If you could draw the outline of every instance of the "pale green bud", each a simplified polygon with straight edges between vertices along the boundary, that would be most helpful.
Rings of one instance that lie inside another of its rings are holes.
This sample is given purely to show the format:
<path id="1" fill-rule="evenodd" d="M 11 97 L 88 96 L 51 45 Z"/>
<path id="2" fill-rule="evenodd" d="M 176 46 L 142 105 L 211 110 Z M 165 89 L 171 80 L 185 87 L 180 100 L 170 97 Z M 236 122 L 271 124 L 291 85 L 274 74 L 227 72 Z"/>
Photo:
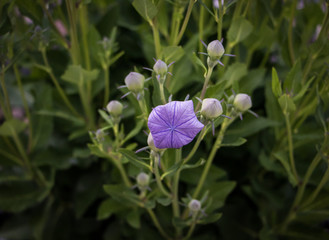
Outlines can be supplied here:
<path id="1" fill-rule="evenodd" d="M 151 133 L 149 133 L 148 137 L 147 142 L 151 150 L 156 151 L 154 152 L 159 152 L 162 150 L 160 149 L 159 149 L 155 146 L 153 137 Z"/>
<path id="2" fill-rule="evenodd" d="M 246 94 L 237 94 L 235 97 L 233 104 L 235 108 L 241 112 L 243 112 L 249 110 L 252 106 L 252 102 L 250 96 Z"/>
<path id="3" fill-rule="evenodd" d="M 216 61 L 222 57 L 225 51 L 223 46 L 222 44 L 219 40 L 215 40 L 211 42 L 210 42 L 207 47 L 207 52 L 211 60 L 212 61 Z"/>
<path id="4" fill-rule="evenodd" d="M 133 92 L 136 93 L 138 93 L 142 91 L 144 87 L 145 78 L 142 74 L 135 72 L 131 72 L 126 76 L 125 81 L 125 83 L 128 89 Z"/>
<path id="5" fill-rule="evenodd" d="M 188 207 L 192 212 L 196 212 L 200 211 L 201 207 L 201 205 L 200 201 L 193 199 L 189 202 Z"/>
<path id="6" fill-rule="evenodd" d="M 109 102 L 106 108 L 109 113 L 114 117 L 117 117 L 121 115 L 122 114 L 123 106 L 119 101 L 114 100 Z"/>
<path id="7" fill-rule="evenodd" d="M 200 112 L 203 117 L 207 119 L 212 120 L 216 118 L 222 114 L 223 112 L 223 110 L 220 101 L 214 98 L 207 98 L 202 101 L 202 105 L 201 110 Z"/>
<path id="8" fill-rule="evenodd" d="M 145 174 L 147 173 L 142 172 L 140 173 L 139 173 L 137 177 L 136 178 L 136 179 L 138 186 L 143 187 L 148 186 L 149 184 L 150 179 L 149 175 Z"/>
<path id="9" fill-rule="evenodd" d="M 157 60 L 153 67 L 153 69 L 156 74 L 156 75 L 165 76 L 168 72 L 168 67 L 166 63 L 161 60 Z"/>

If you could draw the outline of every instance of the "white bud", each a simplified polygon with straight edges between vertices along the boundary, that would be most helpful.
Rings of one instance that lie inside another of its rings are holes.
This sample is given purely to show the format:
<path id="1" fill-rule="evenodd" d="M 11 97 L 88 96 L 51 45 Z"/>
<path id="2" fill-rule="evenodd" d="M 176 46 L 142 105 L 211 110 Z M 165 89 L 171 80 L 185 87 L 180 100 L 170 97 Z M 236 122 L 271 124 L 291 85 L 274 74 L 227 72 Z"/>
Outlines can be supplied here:
<path id="1" fill-rule="evenodd" d="M 197 212 L 201 209 L 201 205 L 200 201 L 193 199 L 189 202 L 188 207 L 192 212 Z"/>
<path id="2" fill-rule="evenodd" d="M 122 114 L 123 106 L 119 101 L 114 100 L 109 102 L 106 108 L 107 110 L 112 116 L 117 117 L 121 115 Z"/>
<path id="3" fill-rule="evenodd" d="M 162 150 L 155 147 L 157 146 L 155 146 L 153 137 L 151 133 L 149 133 L 148 137 L 147 142 L 151 150 L 156 151 L 154 152 L 158 152 Z"/>
<path id="4" fill-rule="evenodd" d="M 202 103 L 201 112 L 200 110 L 201 115 L 207 119 L 212 120 L 216 118 L 222 114 L 223 112 L 223 110 L 220 101 L 214 98 L 207 98 L 203 100 Z"/>
<path id="5" fill-rule="evenodd" d="M 142 74 L 135 72 L 131 72 L 126 76 L 125 81 L 125 83 L 128 89 L 133 92 L 136 93 L 138 93 L 142 91 L 144 87 L 145 78 Z"/>
<path id="6" fill-rule="evenodd" d="M 157 60 L 153 67 L 153 69 L 156 74 L 156 75 L 165 76 L 168 72 L 168 67 L 166 63 L 161 60 Z"/>
<path id="7" fill-rule="evenodd" d="M 237 94 L 234 99 L 233 106 L 237 109 L 241 112 L 242 112 L 246 111 L 252 107 L 252 102 L 250 96 L 246 94 Z"/>
<path id="8" fill-rule="evenodd" d="M 211 61 L 215 61 L 221 58 L 223 55 L 225 51 L 223 46 L 221 42 L 219 40 L 215 40 L 211 42 L 210 42 L 207 47 L 207 51 L 209 56 L 211 60 Z"/>
<path id="9" fill-rule="evenodd" d="M 149 175 L 145 174 L 147 173 L 141 172 L 141 174 L 140 172 L 136 178 L 137 184 L 142 187 L 148 186 L 150 178 Z"/>

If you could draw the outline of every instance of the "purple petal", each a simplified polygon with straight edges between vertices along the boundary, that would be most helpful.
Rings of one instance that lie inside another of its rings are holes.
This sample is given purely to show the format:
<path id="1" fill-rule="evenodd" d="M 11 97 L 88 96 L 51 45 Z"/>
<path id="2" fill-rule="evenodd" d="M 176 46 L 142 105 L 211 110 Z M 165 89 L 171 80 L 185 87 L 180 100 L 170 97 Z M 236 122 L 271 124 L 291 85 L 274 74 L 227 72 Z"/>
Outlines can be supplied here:
<path id="1" fill-rule="evenodd" d="M 195 115 L 193 106 L 193 102 L 191 101 L 174 101 L 170 102 L 165 105 L 160 105 L 153 109 L 149 117 L 148 126 L 152 134 L 154 141 L 155 146 L 158 148 L 179 148 L 191 142 L 194 138 L 204 126 L 203 124 L 199 122 Z"/>

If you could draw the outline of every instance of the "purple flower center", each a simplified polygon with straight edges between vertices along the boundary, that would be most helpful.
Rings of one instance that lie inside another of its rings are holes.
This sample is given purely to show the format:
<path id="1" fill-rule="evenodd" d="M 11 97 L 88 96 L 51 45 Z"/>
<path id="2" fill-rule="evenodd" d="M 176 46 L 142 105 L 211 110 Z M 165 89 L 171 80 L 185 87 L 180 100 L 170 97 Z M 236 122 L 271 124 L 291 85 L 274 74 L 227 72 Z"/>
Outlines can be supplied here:
<path id="1" fill-rule="evenodd" d="M 179 148 L 191 142 L 194 138 L 204 126 L 203 124 L 199 122 L 195 115 L 193 106 L 193 102 L 191 101 L 174 101 L 167 104 L 158 106 L 152 110 L 148 120 L 148 126 L 150 130 L 153 137 L 155 146 L 160 149 L 167 148 Z"/>

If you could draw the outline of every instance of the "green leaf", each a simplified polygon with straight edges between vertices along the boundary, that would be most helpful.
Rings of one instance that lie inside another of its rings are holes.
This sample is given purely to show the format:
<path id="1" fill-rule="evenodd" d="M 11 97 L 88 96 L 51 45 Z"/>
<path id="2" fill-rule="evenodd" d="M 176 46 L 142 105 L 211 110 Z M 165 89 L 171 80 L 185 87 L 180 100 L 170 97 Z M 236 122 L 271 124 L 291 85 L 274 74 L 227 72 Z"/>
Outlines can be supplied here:
<path id="1" fill-rule="evenodd" d="M 169 206 L 171 204 L 172 200 L 171 198 L 157 198 L 156 201 L 162 205 L 165 206 Z"/>
<path id="2" fill-rule="evenodd" d="M 230 147 L 243 145 L 243 144 L 248 141 L 244 138 L 238 137 L 240 138 L 235 138 L 234 140 L 230 140 L 230 138 L 228 141 L 227 137 L 225 137 L 222 144 L 220 145 L 223 147 Z"/>
<path id="3" fill-rule="evenodd" d="M 216 213 L 212 214 L 200 219 L 198 222 L 200 224 L 206 224 L 213 223 L 217 221 L 222 217 L 222 213 Z"/>
<path id="4" fill-rule="evenodd" d="M 124 149 L 119 149 L 118 152 L 122 154 L 125 157 L 133 164 L 137 167 L 149 170 L 150 171 L 151 171 L 151 167 L 146 163 L 137 157 L 137 155 L 132 151 Z"/>
<path id="5" fill-rule="evenodd" d="M 223 206 L 226 199 L 231 192 L 232 192 L 236 185 L 236 182 L 232 181 L 222 181 L 218 182 L 212 183 L 203 187 L 204 190 L 209 190 L 209 200 L 212 200 L 211 204 L 207 210 L 207 211 L 211 212 Z"/>
<path id="6" fill-rule="evenodd" d="M 228 31 L 228 39 L 229 41 L 233 46 L 242 41 L 252 32 L 253 28 L 252 24 L 249 21 L 242 17 L 237 17 L 239 18 L 236 18 L 230 26 L 230 27 Z"/>
<path id="7" fill-rule="evenodd" d="M 249 95 L 252 95 L 253 91 L 264 84 L 264 78 L 266 70 L 265 68 L 257 68 L 259 69 L 254 69 L 249 71 L 247 75 L 242 78 L 240 82 L 239 80 L 239 86 L 240 92 L 245 93 Z"/>
<path id="8" fill-rule="evenodd" d="M 90 71 L 84 69 L 79 65 L 70 65 L 66 70 L 64 74 L 63 74 L 61 78 L 66 81 L 80 86 L 86 84 L 87 82 L 96 80 L 98 76 L 99 72 L 98 68 Z"/>
<path id="9" fill-rule="evenodd" d="M 113 122 L 110 116 L 103 110 L 99 109 L 98 111 L 102 118 L 109 124 L 110 128 L 114 127 L 113 126 Z"/>
<path id="10" fill-rule="evenodd" d="M 144 120 L 139 120 L 141 121 L 137 122 L 136 127 L 135 125 L 134 129 L 132 129 L 124 139 L 122 143 L 122 144 L 129 140 L 130 139 L 138 134 L 141 130 L 144 124 Z"/>
<path id="11" fill-rule="evenodd" d="M 247 64 L 237 62 L 229 66 L 223 77 L 226 82 L 225 89 L 229 88 L 233 86 L 239 82 L 239 80 L 247 74 Z"/>
<path id="12" fill-rule="evenodd" d="M 288 157 L 285 152 L 281 151 L 279 151 L 274 153 L 273 152 L 273 156 L 280 161 L 280 162 L 283 166 L 288 176 L 288 178 L 290 182 L 293 186 L 296 186 L 298 181 L 295 177 L 293 173 L 292 172 L 289 162 Z"/>
<path id="13" fill-rule="evenodd" d="M 135 209 L 131 211 L 126 215 L 126 219 L 129 225 L 134 228 L 139 229 L 141 227 L 140 220 L 140 214 L 138 210 L 139 209 Z"/>
<path id="14" fill-rule="evenodd" d="M 313 81 L 314 79 L 315 81 L 315 76 L 313 76 L 313 77 L 309 79 L 306 83 L 307 84 L 302 85 L 302 86 L 298 93 L 294 92 L 296 94 L 293 97 L 293 99 L 295 102 L 302 98 L 309 89 L 310 85 Z"/>
<path id="15" fill-rule="evenodd" d="M 162 49 L 162 54 L 161 54 L 163 57 L 165 62 L 168 64 L 175 61 L 176 62 L 181 59 L 184 55 L 185 54 L 184 49 L 180 46 L 167 46 Z"/>
<path id="16" fill-rule="evenodd" d="M 41 111 L 37 111 L 36 114 L 50 116 L 58 117 L 66 120 L 71 121 L 77 125 L 78 126 L 83 126 L 85 123 L 83 119 L 75 117 L 72 115 L 62 111 L 54 110 L 39 110 Z"/>
<path id="17" fill-rule="evenodd" d="M 197 64 L 197 65 L 201 66 L 204 71 L 204 76 L 206 76 L 207 72 L 207 68 L 203 63 L 199 57 L 197 57 L 197 56 L 194 51 L 192 57 L 192 62 Z"/>
<path id="18" fill-rule="evenodd" d="M 186 164 L 181 167 L 181 170 L 185 169 L 189 169 L 196 168 L 203 165 L 206 161 L 206 160 L 202 158 L 194 164 Z"/>
<path id="19" fill-rule="evenodd" d="M 158 11 L 156 6 L 155 6 L 151 0 L 134 0 L 132 4 L 139 14 L 147 21 L 149 21 L 153 19 L 156 15 Z"/>
<path id="20" fill-rule="evenodd" d="M 284 114 L 291 113 L 295 111 L 296 111 L 296 107 L 294 103 L 292 98 L 287 94 L 283 94 L 283 96 L 282 94 L 278 100 L 281 108 Z"/>
<path id="21" fill-rule="evenodd" d="M 189 218 L 186 220 L 184 220 L 180 218 L 176 217 L 174 217 L 172 221 L 173 226 L 184 228 L 184 227 L 189 226 L 191 225 L 193 220 L 191 219 L 193 218 Z"/>
<path id="22" fill-rule="evenodd" d="M 97 220 L 103 220 L 108 218 L 114 213 L 120 212 L 121 211 L 127 208 L 127 206 L 120 204 L 121 203 L 110 198 L 108 198 L 101 203 L 98 209 L 97 218 Z"/>
<path id="23" fill-rule="evenodd" d="M 303 78 L 302 73 L 301 67 L 301 63 L 299 59 L 295 62 L 295 63 L 293 67 L 289 72 L 283 84 L 283 88 L 285 91 L 292 92 L 298 92 L 301 87 L 301 82 Z"/>
<path id="24" fill-rule="evenodd" d="M 120 184 L 115 184 L 117 185 L 111 184 L 106 184 L 108 185 L 103 185 L 103 187 L 104 191 L 108 194 L 115 200 L 127 206 L 131 206 L 132 207 L 140 204 L 141 203 L 138 195 L 130 188 Z"/>
<path id="25" fill-rule="evenodd" d="M 179 169 L 182 164 L 182 162 L 178 162 L 180 163 L 177 163 L 173 165 L 166 171 L 161 175 L 161 180 L 162 180 L 167 176 L 171 176 L 175 173 L 176 173 L 178 169 Z"/>
<path id="26" fill-rule="evenodd" d="M 26 123 L 23 122 L 17 119 L 12 119 L 5 121 L 0 127 L 0 135 L 3 136 L 14 136 L 14 135 L 19 133 L 23 131 L 26 127 Z"/>
<path id="27" fill-rule="evenodd" d="M 272 69 L 272 91 L 275 97 L 278 98 L 282 95 L 282 90 L 280 82 L 276 71 L 274 67 Z"/>

